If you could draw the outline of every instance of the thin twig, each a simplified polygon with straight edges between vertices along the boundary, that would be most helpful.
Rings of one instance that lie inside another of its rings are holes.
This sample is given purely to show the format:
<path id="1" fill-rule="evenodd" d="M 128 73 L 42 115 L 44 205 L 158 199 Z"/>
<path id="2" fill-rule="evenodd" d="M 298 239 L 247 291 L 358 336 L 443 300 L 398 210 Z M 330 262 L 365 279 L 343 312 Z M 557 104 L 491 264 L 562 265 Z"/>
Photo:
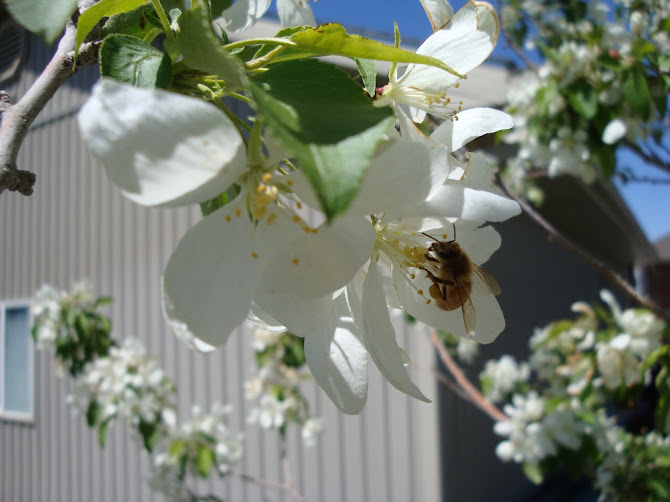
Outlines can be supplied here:
<path id="1" fill-rule="evenodd" d="M 450 355 L 447 349 L 440 339 L 436 330 L 433 328 L 430 329 L 431 340 L 438 352 L 440 358 L 449 372 L 463 390 L 469 397 L 472 403 L 489 416 L 496 421 L 506 421 L 510 418 L 484 397 L 478 389 L 471 383 L 457 364 Z"/>
<path id="2" fill-rule="evenodd" d="M 574 253 L 586 263 L 601 273 L 604 277 L 613 282 L 627 295 L 634 301 L 641 306 L 650 310 L 659 317 L 663 319 L 666 323 L 670 323 L 670 314 L 651 299 L 637 291 L 631 284 L 618 274 L 583 248 L 570 240 L 539 213 L 531 204 L 511 190 L 507 189 L 500 178 L 496 173 L 496 179 L 497 183 L 509 197 L 517 201 L 526 214 L 536 223 L 548 232 L 551 238 L 556 241 L 566 249 Z"/>
<path id="3" fill-rule="evenodd" d="M 0 195 L 4 190 L 17 191 L 27 196 L 32 194 L 36 176 L 31 172 L 18 169 L 16 161 L 20 147 L 25 138 L 32 123 L 53 96 L 60 86 L 71 77 L 80 65 L 93 64 L 97 61 L 97 44 L 93 43 L 82 44 L 77 61 L 77 67 L 74 66 L 74 49 L 76 30 L 76 26 L 72 21 L 68 21 L 64 34 L 60 41 L 55 54 L 39 76 L 21 99 L 14 104 L 4 104 L 0 124 Z"/>
<path id="4" fill-rule="evenodd" d="M 646 162 L 654 166 L 667 172 L 670 172 L 670 163 L 666 162 L 659 158 L 646 152 L 638 145 L 630 141 L 626 140 L 623 142 L 623 146 L 639 157 Z"/>

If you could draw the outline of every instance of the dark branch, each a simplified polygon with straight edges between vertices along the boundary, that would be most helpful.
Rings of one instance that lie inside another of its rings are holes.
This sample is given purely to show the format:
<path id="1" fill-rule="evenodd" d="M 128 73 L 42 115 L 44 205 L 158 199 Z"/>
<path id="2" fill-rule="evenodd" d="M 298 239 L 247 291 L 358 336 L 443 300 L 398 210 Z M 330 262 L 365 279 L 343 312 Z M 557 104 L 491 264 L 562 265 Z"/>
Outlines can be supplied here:
<path id="1" fill-rule="evenodd" d="M 622 145 L 636 155 L 646 162 L 658 168 L 670 173 L 670 163 L 664 161 L 660 158 L 656 156 L 650 154 L 646 152 L 636 144 L 627 140 L 625 140 Z"/>
<path id="2" fill-rule="evenodd" d="M 670 323 L 670 314 L 648 297 L 640 293 L 626 280 L 580 246 L 573 242 L 563 234 L 547 220 L 528 202 L 512 191 L 506 188 L 497 174 L 496 177 L 496 182 L 503 189 L 507 195 L 519 203 L 524 212 L 536 223 L 544 229 L 557 242 L 566 249 L 576 254 L 580 259 L 599 272 L 606 278 L 617 285 L 627 295 L 639 305 L 650 310 L 665 321 L 666 323 Z"/>

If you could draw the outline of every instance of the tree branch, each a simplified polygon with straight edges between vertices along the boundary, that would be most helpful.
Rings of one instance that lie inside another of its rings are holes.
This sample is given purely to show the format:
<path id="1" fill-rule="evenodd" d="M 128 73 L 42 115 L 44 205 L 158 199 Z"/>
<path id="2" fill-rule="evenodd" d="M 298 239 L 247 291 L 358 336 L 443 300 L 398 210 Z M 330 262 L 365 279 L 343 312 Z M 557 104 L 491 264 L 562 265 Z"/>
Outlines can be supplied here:
<path id="1" fill-rule="evenodd" d="M 468 398 L 471 402 L 495 421 L 506 421 L 510 418 L 484 397 L 481 393 L 467 378 L 459 366 L 450 355 L 447 349 L 440 339 L 438 333 L 434 328 L 430 328 L 431 341 L 437 350 L 440 358 L 449 372 L 453 377 L 461 388 L 468 396 Z"/>
<path id="2" fill-rule="evenodd" d="M 80 66 L 93 64 L 97 61 L 98 43 L 87 43 L 82 45 L 77 60 L 77 67 L 74 66 L 74 48 L 76 27 L 72 20 L 68 22 L 55 54 L 39 76 L 25 94 L 17 103 L 13 104 L 6 93 L 2 96 L 2 104 L 0 111 L 0 195 L 4 190 L 15 191 L 27 196 L 32 194 L 37 175 L 28 171 L 19 170 L 16 161 L 20 147 L 26 136 L 31 125 L 61 85 L 71 77 Z"/>
<path id="3" fill-rule="evenodd" d="M 639 157 L 646 162 L 658 168 L 670 173 L 670 164 L 655 156 L 651 155 L 645 151 L 636 144 L 630 141 L 626 140 L 621 144 L 633 153 Z"/>
<path id="4" fill-rule="evenodd" d="M 496 176 L 496 182 L 509 197 L 517 201 L 526 214 L 536 223 L 548 232 L 551 238 L 556 241 L 567 250 L 574 253 L 583 261 L 598 271 L 606 278 L 617 285 L 628 296 L 639 305 L 650 310 L 659 317 L 663 319 L 666 323 L 670 323 L 670 314 L 651 299 L 640 293 L 626 280 L 580 246 L 573 242 L 563 234 L 547 220 L 527 201 L 505 187 L 497 173 Z"/>

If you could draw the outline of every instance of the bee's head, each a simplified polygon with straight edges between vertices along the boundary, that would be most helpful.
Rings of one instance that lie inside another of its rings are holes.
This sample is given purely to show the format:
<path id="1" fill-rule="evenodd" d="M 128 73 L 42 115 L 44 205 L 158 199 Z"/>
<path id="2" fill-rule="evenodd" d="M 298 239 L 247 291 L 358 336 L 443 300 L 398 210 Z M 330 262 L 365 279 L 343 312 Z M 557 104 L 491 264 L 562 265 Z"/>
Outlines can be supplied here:
<path id="1" fill-rule="evenodd" d="M 436 242 L 430 247 L 440 258 L 444 259 L 448 259 L 453 257 L 460 253 L 460 248 L 459 244 L 455 241 L 451 241 L 447 242 Z"/>

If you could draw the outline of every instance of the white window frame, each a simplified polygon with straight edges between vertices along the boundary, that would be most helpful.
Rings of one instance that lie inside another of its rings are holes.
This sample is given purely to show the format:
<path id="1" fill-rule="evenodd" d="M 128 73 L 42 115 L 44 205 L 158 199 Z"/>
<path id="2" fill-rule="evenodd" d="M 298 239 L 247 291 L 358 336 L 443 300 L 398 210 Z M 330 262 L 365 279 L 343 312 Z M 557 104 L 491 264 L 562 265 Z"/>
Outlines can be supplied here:
<path id="1" fill-rule="evenodd" d="M 5 328 L 6 310 L 13 308 L 26 308 L 28 312 L 28 320 L 29 332 L 32 328 L 33 324 L 33 316 L 30 299 L 28 297 L 8 300 L 0 300 L 0 421 L 14 421 L 32 423 L 34 422 L 35 409 L 34 388 L 35 383 L 34 366 L 34 344 L 31 333 L 28 334 L 29 338 L 28 359 L 27 363 L 29 380 L 28 384 L 30 412 L 19 412 L 11 410 L 5 410 L 4 396 L 5 384 L 5 356 L 4 352 L 5 344 Z"/>

